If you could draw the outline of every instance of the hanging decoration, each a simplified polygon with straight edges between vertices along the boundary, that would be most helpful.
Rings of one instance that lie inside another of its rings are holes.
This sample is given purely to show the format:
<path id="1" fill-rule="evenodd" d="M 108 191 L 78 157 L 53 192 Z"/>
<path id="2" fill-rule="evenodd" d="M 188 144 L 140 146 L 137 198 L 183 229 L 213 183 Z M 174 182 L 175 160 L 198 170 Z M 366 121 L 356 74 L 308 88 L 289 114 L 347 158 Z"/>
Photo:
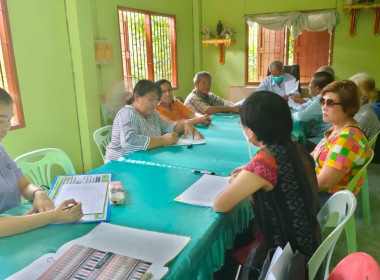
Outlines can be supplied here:
<path id="1" fill-rule="evenodd" d="M 357 17 L 360 11 L 361 10 L 365 10 L 365 11 L 373 9 L 375 12 L 374 31 L 374 35 L 379 35 L 380 15 L 380 4 L 373 4 L 374 3 L 370 2 L 367 3 L 355 5 L 344 5 L 343 10 L 346 14 L 350 13 L 351 18 L 350 19 L 350 36 L 354 36 L 356 32 L 356 27 Z"/>

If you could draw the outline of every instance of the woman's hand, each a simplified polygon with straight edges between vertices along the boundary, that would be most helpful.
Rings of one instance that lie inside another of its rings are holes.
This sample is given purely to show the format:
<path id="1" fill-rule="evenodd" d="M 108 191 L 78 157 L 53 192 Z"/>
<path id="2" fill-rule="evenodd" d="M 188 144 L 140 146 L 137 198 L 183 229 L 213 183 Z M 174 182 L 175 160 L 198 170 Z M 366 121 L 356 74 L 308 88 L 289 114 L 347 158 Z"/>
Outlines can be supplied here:
<path id="1" fill-rule="evenodd" d="M 197 135 L 199 139 L 203 139 L 204 138 L 202 134 L 196 130 L 192 123 L 188 122 L 184 122 L 184 127 L 183 138 L 187 138 L 188 134 L 190 134 L 193 140 L 195 137 L 193 136 Z"/>
<path id="2" fill-rule="evenodd" d="M 82 204 L 77 202 L 73 199 L 70 199 L 63 202 L 56 208 L 52 211 L 53 213 L 53 217 L 51 223 L 64 222 L 74 222 L 78 220 L 83 217 L 82 206 Z"/>
<path id="3" fill-rule="evenodd" d="M 33 204 L 31 208 L 26 214 L 31 214 L 37 211 L 38 212 L 43 213 L 41 212 L 46 212 L 54 209 L 55 207 L 53 203 L 45 191 L 40 190 L 35 192 L 34 193 L 34 197 Z"/>
<path id="4" fill-rule="evenodd" d="M 205 125 L 209 125 L 212 121 L 212 117 L 206 114 L 207 115 L 205 115 L 200 118 L 202 122 L 201 123 Z"/>
<path id="5" fill-rule="evenodd" d="M 164 141 L 164 145 L 169 146 L 175 144 L 178 140 L 178 134 L 175 132 L 171 132 L 173 133 L 168 133 L 163 135 L 162 137 Z"/>

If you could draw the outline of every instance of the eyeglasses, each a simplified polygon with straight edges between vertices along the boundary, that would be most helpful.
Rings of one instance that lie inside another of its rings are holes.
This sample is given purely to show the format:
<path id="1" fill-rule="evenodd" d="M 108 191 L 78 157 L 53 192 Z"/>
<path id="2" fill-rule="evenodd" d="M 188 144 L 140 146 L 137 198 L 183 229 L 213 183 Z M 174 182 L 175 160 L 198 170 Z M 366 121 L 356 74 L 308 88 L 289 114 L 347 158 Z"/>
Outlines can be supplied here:
<path id="1" fill-rule="evenodd" d="M 340 105 L 342 104 L 338 102 L 334 102 L 334 100 L 330 99 L 324 99 L 322 96 L 319 100 L 320 105 L 322 106 L 326 104 L 327 107 L 331 107 L 335 105 Z"/>
<path id="2" fill-rule="evenodd" d="M 160 101 L 160 99 L 156 98 L 147 98 L 148 101 L 153 104 L 158 104 Z"/>

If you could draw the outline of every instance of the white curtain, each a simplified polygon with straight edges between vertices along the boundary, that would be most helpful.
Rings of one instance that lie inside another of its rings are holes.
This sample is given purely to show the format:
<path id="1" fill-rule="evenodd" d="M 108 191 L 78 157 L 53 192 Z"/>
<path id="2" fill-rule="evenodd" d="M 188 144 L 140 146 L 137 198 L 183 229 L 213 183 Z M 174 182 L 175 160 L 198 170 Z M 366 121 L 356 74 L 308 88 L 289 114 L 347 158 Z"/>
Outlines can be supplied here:
<path id="1" fill-rule="evenodd" d="M 321 31 L 327 29 L 330 34 L 334 27 L 338 22 L 338 15 L 336 9 L 327 10 L 319 11 L 308 13 L 295 12 L 277 13 L 268 14 L 250 15 L 246 15 L 245 18 L 249 25 L 256 23 L 268 29 L 275 30 L 280 30 L 286 27 L 293 29 L 293 34 L 295 38 L 301 34 L 303 29 L 310 31 Z"/>

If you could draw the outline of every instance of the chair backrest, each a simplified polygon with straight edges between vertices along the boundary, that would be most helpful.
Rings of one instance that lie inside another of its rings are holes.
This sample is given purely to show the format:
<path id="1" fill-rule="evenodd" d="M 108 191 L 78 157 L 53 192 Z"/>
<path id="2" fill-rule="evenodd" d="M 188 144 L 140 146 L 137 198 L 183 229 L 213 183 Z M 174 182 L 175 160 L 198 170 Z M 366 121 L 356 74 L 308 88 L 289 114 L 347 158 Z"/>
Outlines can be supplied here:
<path id="1" fill-rule="evenodd" d="M 309 279 L 314 279 L 318 270 L 325 259 L 326 259 L 324 275 L 324 279 L 326 279 L 329 273 L 329 266 L 331 257 L 336 243 L 343 230 L 346 223 L 352 216 L 356 208 L 356 199 L 352 192 L 345 190 L 343 190 L 336 193 L 331 197 L 329 199 L 319 212 L 317 218 L 322 230 L 323 230 L 327 222 L 329 226 L 334 225 L 335 229 L 328 235 L 310 259 L 308 263 L 308 271 Z"/>
<path id="2" fill-rule="evenodd" d="M 61 174 L 53 174 L 51 169 L 56 168 L 53 166 L 59 166 L 65 173 L 67 175 L 75 174 L 76 172 L 74 167 L 70 159 L 67 154 L 63 151 L 58 149 L 52 148 L 43 149 L 37 150 L 21 155 L 14 160 L 22 170 L 24 174 L 29 180 L 35 184 L 40 185 L 45 185 L 50 187 L 55 176 L 56 175 L 63 175 Z"/>
<path id="3" fill-rule="evenodd" d="M 372 149 L 374 149 L 378 136 L 380 132 L 380 130 L 369 140 L 369 144 Z"/>
<path id="4" fill-rule="evenodd" d="M 284 72 L 289 74 L 296 78 L 297 81 L 301 80 L 300 79 L 300 66 L 298 64 L 295 64 L 291 65 L 284 65 Z M 271 75 L 270 70 L 268 65 L 267 74 L 267 76 Z M 299 91 L 301 94 L 301 83 L 299 83 Z"/>
<path id="5" fill-rule="evenodd" d="M 365 253 L 361 252 L 356 252 L 347 256 L 342 260 L 338 264 L 333 270 L 329 276 L 327 280 L 357 280 L 376 279 L 380 279 L 380 268 L 375 259 L 371 256 Z"/>
<path id="6" fill-rule="evenodd" d="M 112 125 L 107 125 L 109 126 L 105 126 L 98 129 L 94 132 L 93 137 L 96 144 L 97 145 L 103 159 L 104 160 L 105 153 L 106 147 L 111 140 L 112 130 Z"/>
<path id="7" fill-rule="evenodd" d="M 365 176 L 366 176 L 367 170 L 368 165 L 370 164 L 374 156 L 374 152 L 375 151 L 371 150 L 372 153 L 370 158 L 366 163 L 359 171 L 349 182 L 345 189 L 351 191 L 353 191 L 354 190 L 356 185 L 359 180 L 359 179 L 363 177 L 363 181 Z"/>

